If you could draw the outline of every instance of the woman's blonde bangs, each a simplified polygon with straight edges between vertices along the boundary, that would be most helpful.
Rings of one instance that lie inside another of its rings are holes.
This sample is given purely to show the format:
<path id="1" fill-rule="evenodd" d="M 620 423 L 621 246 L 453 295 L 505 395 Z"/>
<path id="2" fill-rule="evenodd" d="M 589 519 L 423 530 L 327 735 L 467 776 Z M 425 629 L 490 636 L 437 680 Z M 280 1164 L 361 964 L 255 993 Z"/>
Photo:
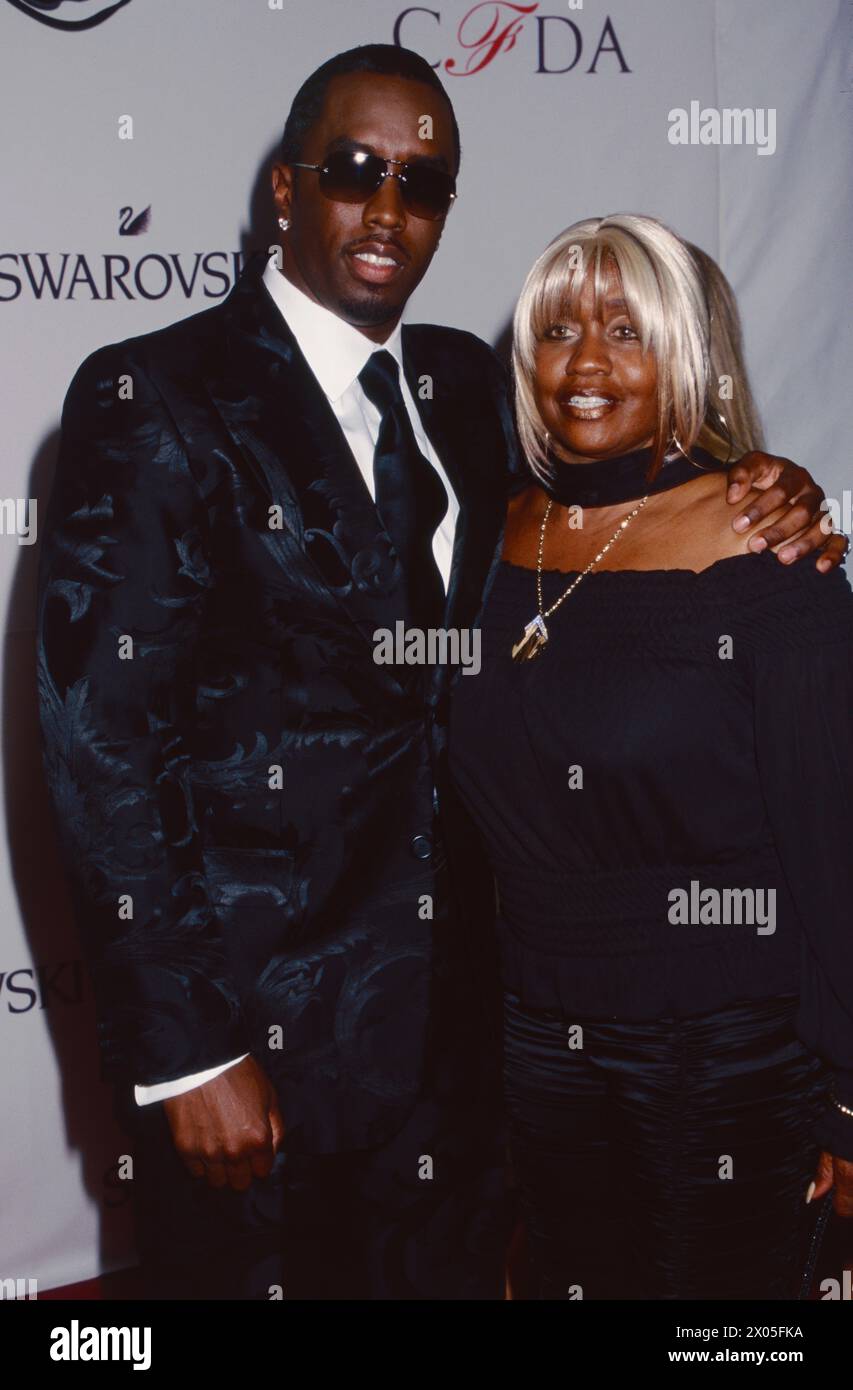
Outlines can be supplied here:
<path id="1" fill-rule="evenodd" d="M 588 279 L 592 275 L 596 310 L 600 306 L 605 289 L 609 262 L 615 262 L 620 278 L 627 307 L 645 349 L 655 342 L 660 332 L 661 312 L 660 295 L 656 279 L 647 259 L 634 240 L 615 228 L 582 239 L 575 237 L 567 246 L 556 249 L 543 265 L 531 288 L 529 325 L 533 346 L 548 327 L 574 315 Z"/>

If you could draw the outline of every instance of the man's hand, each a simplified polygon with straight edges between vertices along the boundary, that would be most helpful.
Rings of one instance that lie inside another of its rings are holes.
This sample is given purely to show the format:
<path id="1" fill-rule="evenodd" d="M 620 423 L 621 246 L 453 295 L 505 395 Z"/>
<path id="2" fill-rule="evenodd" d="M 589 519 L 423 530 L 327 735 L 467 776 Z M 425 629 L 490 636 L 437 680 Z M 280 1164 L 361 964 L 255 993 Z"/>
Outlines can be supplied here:
<path id="1" fill-rule="evenodd" d="M 815 551 L 822 551 L 816 567 L 824 573 L 841 563 L 849 543 L 844 536 L 832 532 L 829 514 L 820 506 L 826 495 L 805 469 L 786 459 L 755 451 L 747 454 L 730 468 L 727 501 L 736 505 L 754 486 L 765 494 L 733 519 L 732 528 L 739 532 L 745 531 L 784 504 L 789 504 L 788 511 L 772 525 L 749 539 L 748 547 L 756 552 L 788 542 L 776 555 L 784 563 L 789 563 Z"/>
<path id="2" fill-rule="evenodd" d="M 853 1162 L 835 1156 L 823 1150 L 820 1155 L 812 1193 L 810 1200 L 824 1196 L 834 1185 L 833 1209 L 839 1216 L 848 1217 L 853 1216 Z"/>
<path id="3" fill-rule="evenodd" d="M 192 1175 L 206 1178 L 212 1187 L 221 1188 L 227 1184 L 236 1191 L 247 1190 L 254 1176 L 266 1177 L 271 1170 L 275 1154 L 284 1138 L 284 1125 L 273 1086 L 254 1058 L 249 1056 L 200 1086 L 163 1102 L 177 1151 Z"/>

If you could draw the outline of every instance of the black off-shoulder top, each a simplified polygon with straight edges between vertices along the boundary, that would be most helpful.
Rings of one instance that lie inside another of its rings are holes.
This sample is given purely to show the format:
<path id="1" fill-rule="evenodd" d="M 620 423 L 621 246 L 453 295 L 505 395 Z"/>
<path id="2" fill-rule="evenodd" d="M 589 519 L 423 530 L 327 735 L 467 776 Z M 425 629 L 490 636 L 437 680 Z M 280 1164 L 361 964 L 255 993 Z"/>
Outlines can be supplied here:
<path id="1" fill-rule="evenodd" d="M 452 774 L 487 843 L 498 886 L 500 943 L 506 985 L 527 1003 L 587 1017 L 643 1019 L 711 1010 L 742 999 L 798 994 L 798 1032 L 806 1045 L 834 1065 L 836 1098 L 853 1110 L 853 592 L 842 569 L 822 576 L 810 558 L 787 567 L 769 552 L 722 559 L 705 570 L 593 571 L 548 621 L 550 640 L 537 660 L 514 663 L 510 651 L 536 610 L 535 573 L 504 561 L 499 564 L 481 619 L 481 670 L 455 679 L 451 709 L 450 748 Z M 853 1120 L 832 1107 L 821 1122 L 819 1142 L 853 1161 Z M 545 570 L 542 591 L 546 608 L 562 593 L 573 574 Z"/>

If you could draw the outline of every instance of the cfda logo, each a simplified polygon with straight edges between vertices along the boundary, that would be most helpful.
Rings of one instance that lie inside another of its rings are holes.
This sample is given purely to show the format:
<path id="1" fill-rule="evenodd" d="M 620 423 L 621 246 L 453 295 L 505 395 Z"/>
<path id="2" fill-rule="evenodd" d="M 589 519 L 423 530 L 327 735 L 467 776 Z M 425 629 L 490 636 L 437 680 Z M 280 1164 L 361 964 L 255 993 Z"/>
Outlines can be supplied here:
<path id="1" fill-rule="evenodd" d="M 596 74 L 600 62 L 610 57 L 603 70 L 630 72 L 610 17 L 596 13 L 583 17 L 584 0 L 565 0 L 565 6 L 573 15 L 540 13 L 540 0 L 477 0 L 474 4 L 467 5 L 458 19 L 428 5 L 410 5 L 398 13 L 393 30 L 393 42 L 399 46 L 416 48 L 421 38 L 437 46 L 445 43 L 444 33 L 455 29 L 455 54 L 429 64 L 451 77 L 472 76 L 484 70 L 500 55 L 511 52 L 525 29 L 535 32 L 536 74 L 561 75 L 575 70 L 585 51 L 589 64 L 580 70 Z M 586 19 L 584 28 L 577 22 Z"/>
<path id="2" fill-rule="evenodd" d="M 102 23 L 130 2 L 130 0 L 6 0 L 16 9 L 51 28 L 69 31 L 90 29 Z"/>

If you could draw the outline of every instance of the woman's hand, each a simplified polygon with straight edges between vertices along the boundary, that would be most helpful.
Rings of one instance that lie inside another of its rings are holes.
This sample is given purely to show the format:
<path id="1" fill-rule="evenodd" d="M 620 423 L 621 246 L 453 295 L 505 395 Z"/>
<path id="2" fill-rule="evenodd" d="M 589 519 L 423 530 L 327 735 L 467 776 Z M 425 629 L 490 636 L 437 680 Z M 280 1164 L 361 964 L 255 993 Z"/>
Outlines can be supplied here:
<path id="1" fill-rule="evenodd" d="M 848 544 L 846 537 L 832 531 L 830 515 L 820 507 L 826 495 L 806 470 L 786 459 L 753 450 L 728 469 L 727 501 L 732 504 L 739 502 L 753 487 L 762 491 L 763 495 L 732 520 L 733 528 L 738 532 L 747 530 L 784 504 L 788 504 L 788 512 L 764 531 L 757 533 L 749 539 L 749 549 L 757 551 L 789 541 L 776 555 L 784 563 L 789 563 L 815 551 L 821 551 L 816 567 L 824 573 L 837 566 L 844 557 Z"/>
<path id="2" fill-rule="evenodd" d="M 810 1200 L 822 1197 L 834 1186 L 833 1210 L 840 1216 L 853 1216 L 853 1162 L 834 1156 L 826 1151 L 821 1151 Z"/>

